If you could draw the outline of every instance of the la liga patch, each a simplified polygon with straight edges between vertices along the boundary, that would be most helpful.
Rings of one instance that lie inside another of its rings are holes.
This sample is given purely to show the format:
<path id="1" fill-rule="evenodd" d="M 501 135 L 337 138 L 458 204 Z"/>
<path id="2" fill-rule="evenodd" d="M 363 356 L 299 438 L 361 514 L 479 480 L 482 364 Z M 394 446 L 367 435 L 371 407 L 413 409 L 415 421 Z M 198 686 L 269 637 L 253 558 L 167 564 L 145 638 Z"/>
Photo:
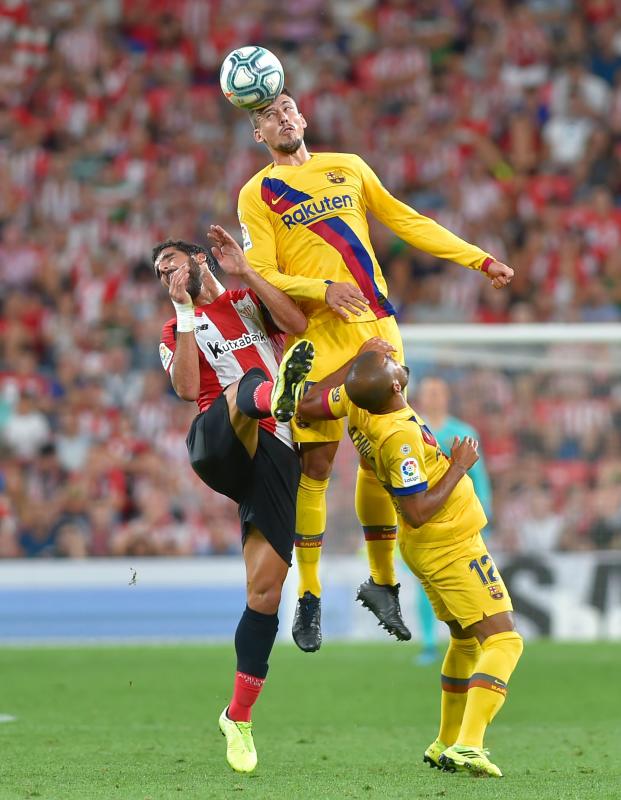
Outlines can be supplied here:
<path id="1" fill-rule="evenodd" d="M 244 252 L 252 248 L 252 243 L 248 228 L 245 223 L 240 222 L 241 231 L 242 235 L 242 243 Z"/>
<path id="2" fill-rule="evenodd" d="M 174 355 L 173 351 L 169 348 L 162 341 L 159 346 L 159 354 L 163 367 L 167 372 L 170 365 Z"/>
<path id="3" fill-rule="evenodd" d="M 421 482 L 419 465 L 417 459 L 413 457 L 409 457 L 402 461 L 400 467 L 401 476 L 404 486 L 414 485 Z"/>

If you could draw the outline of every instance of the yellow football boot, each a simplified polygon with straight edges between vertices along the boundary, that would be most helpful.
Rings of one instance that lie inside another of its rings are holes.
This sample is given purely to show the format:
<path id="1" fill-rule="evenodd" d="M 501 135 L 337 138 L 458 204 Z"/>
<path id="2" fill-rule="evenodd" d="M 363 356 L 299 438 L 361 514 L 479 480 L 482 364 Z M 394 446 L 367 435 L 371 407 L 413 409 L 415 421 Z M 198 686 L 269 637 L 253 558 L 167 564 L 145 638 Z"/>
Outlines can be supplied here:
<path id="1" fill-rule="evenodd" d="M 237 722 L 229 719 L 227 715 L 228 706 L 219 717 L 219 728 L 227 743 L 227 760 L 232 769 L 238 772 L 248 773 L 253 771 L 257 764 L 257 756 L 252 735 L 252 722 Z"/>
<path id="2" fill-rule="evenodd" d="M 439 764 L 446 771 L 452 772 L 459 771 L 466 771 L 475 776 L 504 777 L 498 766 L 494 764 L 489 760 L 488 755 L 489 751 L 485 749 L 473 747 L 457 745 L 453 745 L 445 750 L 439 757 Z"/>
<path id="3" fill-rule="evenodd" d="M 309 340 L 302 339 L 293 345 L 284 355 L 280 364 L 276 381 L 272 391 L 271 404 L 271 412 L 273 417 L 280 422 L 288 422 L 295 415 L 297 403 L 303 391 L 305 380 L 311 370 L 314 356 L 314 346 Z"/>
<path id="4" fill-rule="evenodd" d="M 440 739 L 436 739 L 433 743 L 428 746 L 424 753 L 423 762 L 428 763 L 431 768 L 443 769 L 439 761 L 441 754 L 448 748 Z"/>

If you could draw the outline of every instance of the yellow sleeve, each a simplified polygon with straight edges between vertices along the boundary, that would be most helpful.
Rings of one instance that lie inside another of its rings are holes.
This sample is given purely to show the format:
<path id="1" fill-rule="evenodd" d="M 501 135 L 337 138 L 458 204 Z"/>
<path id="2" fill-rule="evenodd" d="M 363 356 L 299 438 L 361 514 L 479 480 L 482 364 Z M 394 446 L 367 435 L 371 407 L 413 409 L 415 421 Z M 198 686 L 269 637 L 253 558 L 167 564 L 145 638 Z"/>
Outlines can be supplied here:
<path id="1" fill-rule="evenodd" d="M 345 390 L 344 384 L 330 389 L 325 390 L 322 396 L 323 405 L 327 413 L 331 414 L 331 418 L 338 419 L 349 415 L 349 411 L 351 402 Z"/>
<path id="2" fill-rule="evenodd" d="M 390 490 L 393 495 L 400 496 L 412 494 L 424 491 L 428 488 L 428 479 L 425 471 L 424 448 L 421 436 L 413 427 L 411 431 L 400 430 L 388 438 L 382 445 L 380 451 L 380 457 L 390 485 Z"/>
<path id="3" fill-rule="evenodd" d="M 325 302 L 326 282 L 320 279 L 287 275 L 279 271 L 275 235 L 271 221 L 259 198 L 254 195 L 260 191 L 259 184 L 249 183 L 240 192 L 238 203 L 238 215 L 242 233 L 243 249 L 249 263 L 264 279 L 296 300 L 311 300 Z"/>
<path id="4" fill-rule="evenodd" d="M 419 213 L 390 194 L 373 171 L 362 159 L 358 159 L 362 175 L 363 191 L 367 206 L 377 219 L 392 230 L 402 239 L 411 245 L 434 256 L 452 261 L 472 269 L 480 269 L 486 259 L 494 257 L 475 246 L 463 240 L 433 220 Z"/>

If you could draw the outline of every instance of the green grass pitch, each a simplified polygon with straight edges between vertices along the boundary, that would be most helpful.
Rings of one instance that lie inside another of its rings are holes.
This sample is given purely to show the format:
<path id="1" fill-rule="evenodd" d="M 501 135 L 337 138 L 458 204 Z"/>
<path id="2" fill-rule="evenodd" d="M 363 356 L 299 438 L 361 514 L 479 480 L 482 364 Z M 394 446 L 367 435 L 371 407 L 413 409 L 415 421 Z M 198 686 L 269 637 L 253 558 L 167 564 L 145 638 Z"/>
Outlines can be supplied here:
<path id="1" fill-rule="evenodd" d="M 502 781 L 441 773 L 422 764 L 422 750 L 436 736 L 440 668 L 414 666 L 415 647 L 393 643 L 369 645 L 325 645 L 319 654 L 304 655 L 291 645 L 275 648 L 270 676 L 254 714 L 259 766 L 251 776 L 236 775 L 226 765 L 224 742 L 217 729 L 217 717 L 228 700 L 234 663 L 232 645 L 4 649 L 0 657 L 0 714 L 12 714 L 17 720 L 0 725 L 0 799 L 87 800 L 166 800 L 170 798 L 273 800 L 372 798 L 402 798 L 556 800 L 621 797 L 621 646 L 612 644 L 576 644 L 529 643 L 512 682 L 507 703 L 488 733 L 487 743 L 506 776 Z"/>

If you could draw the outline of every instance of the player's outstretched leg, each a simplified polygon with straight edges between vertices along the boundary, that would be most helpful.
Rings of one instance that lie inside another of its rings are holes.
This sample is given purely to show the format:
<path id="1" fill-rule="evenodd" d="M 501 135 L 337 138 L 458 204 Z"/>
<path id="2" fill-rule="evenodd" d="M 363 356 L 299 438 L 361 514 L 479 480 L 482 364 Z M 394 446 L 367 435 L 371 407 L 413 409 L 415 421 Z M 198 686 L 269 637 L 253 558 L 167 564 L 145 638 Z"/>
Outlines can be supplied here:
<path id="1" fill-rule="evenodd" d="M 400 585 L 397 581 L 394 563 L 397 531 L 396 513 L 390 497 L 371 469 L 362 465 L 358 469 L 355 500 L 356 513 L 364 532 L 371 577 L 359 586 L 356 598 L 378 618 L 379 622 L 390 634 L 401 640 L 411 640 L 411 633 L 403 621 L 399 600 L 399 591 Z"/>
<path id="2" fill-rule="evenodd" d="M 271 396 L 271 409 L 273 417 L 281 422 L 288 422 L 294 416 L 298 399 L 303 390 L 305 380 L 311 369 L 314 356 L 314 348 L 311 341 L 303 339 L 294 344 L 285 354 L 280 365 L 276 382 Z"/>

